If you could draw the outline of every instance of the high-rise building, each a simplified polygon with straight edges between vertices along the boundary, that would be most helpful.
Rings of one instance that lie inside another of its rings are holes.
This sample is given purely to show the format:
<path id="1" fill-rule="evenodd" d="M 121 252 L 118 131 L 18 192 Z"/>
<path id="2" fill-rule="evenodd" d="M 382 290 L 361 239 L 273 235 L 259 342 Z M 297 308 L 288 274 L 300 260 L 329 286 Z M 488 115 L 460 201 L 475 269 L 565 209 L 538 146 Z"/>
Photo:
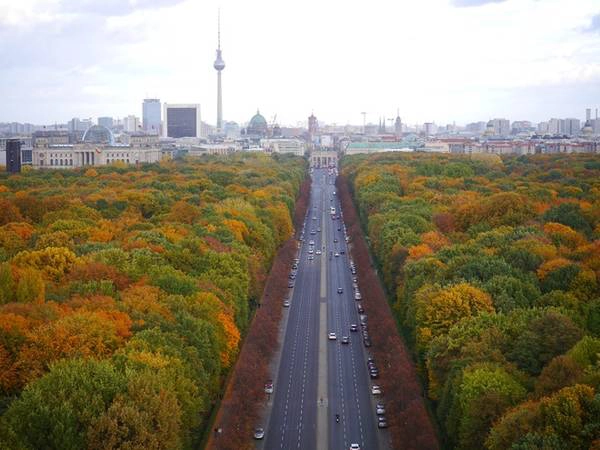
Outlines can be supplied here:
<path id="1" fill-rule="evenodd" d="M 217 71 L 217 133 L 221 133 L 223 128 L 222 107 L 222 98 L 221 75 L 221 71 L 225 68 L 225 64 L 223 60 L 220 45 L 220 12 L 219 10 L 218 19 L 218 47 L 216 53 L 217 54 L 216 59 L 214 63 L 214 67 Z"/>
<path id="2" fill-rule="evenodd" d="M 99 117 L 98 120 L 98 125 L 103 126 L 110 129 L 111 128 L 113 127 L 113 118 L 111 117 Z"/>
<path id="3" fill-rule="evenodd" d="M 537 132 L 541 134 L 547 134 L 549 129 L 549 123 L 544 121 L 543 122 L 539 122 L 537 125 Z"/>
<path id="4" fill-rule="evenodd" d="M 6 171 L 10 173 L 19 173 L 21 170 L 21 141 L 18 139 L 9 139 L 6 143 Z"/>
<path id="5" fill-rule="evenodd" d="M 551 118 L 548 122 L 548 128 L 547 132 L 550 134 L 557 135 L 562 134 L 564 130 L 564 124 L 561 123 L 561 119 L 555 118 Z"/>
<path id="6" fill-rule="evenodd" d="M 123 129 L 125 132 L 132 133 L 139 131 L 140 125 L 140 123 L 139 118 L 133 115 L 128 115 L 127 117 L 123 118 Z"/>
<path id="7" fill-rule="evenodd" d="M 423 124 L 423 130 L 424 134 L 428 136 L 437 134 L 438 126 L 434 123 L 427 122 Z"/>
<path id="8" fill-rule="evenodd" d="M 160 134 L 161 124 L 161 105 L 159 99 L 144 99 L 142 107 L 143 107 L 143 128 L 147 133 L 154 134 Z"/>
<path id="9" fill-rule="evenodd" d="M 496 118 L 492 120 L 492 121 L 494 129 L 494 134 L 497 135 L 502 136 L 506 136 L 510 135 L 510 121 L 506 119 Z"/>
<path id="10" fill-rule="evenodd" d="M 563 125 L 564 123 L 562 132 L 567 135 L 572 136 L 578 136 L 581 130 L 581 124 L 579 119 L 572 118 L 568 118 L 563 120 Z"/>
<path id="11" fill-rule="evenodd" d="M 78 132 L 78 131 L 82 132 L 86 130 L 93 125 L 91 119 L 87 119 L 81 120 L 78 118 L 74 118 L 69 121 L 68 125 L 69 131 L 74 132 Z"/>
<path id="12" fill-rule="evenodd" d="M 467 124 L 465 128 L 467 132 L 479 134 L 483 133 L 486 129 L 486 122 L 481 121 Z"/>
<path id="13" fill-rule="evenodd" d="M 185 137 L 201 137 L 201 127 L 200 104 L 173 104 L 163 103 L 163 116 L 164 120 L 163 133 L 164 137 L 180 138 Z"/>

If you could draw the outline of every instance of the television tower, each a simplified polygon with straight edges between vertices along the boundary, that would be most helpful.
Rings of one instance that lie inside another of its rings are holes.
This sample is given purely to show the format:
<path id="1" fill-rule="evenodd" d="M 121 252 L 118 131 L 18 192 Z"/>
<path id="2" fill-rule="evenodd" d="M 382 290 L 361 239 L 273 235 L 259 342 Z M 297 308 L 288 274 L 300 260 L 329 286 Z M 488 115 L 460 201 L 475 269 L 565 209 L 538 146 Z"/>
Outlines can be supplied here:
<path id="1" fill-rule="evenodd" d="M 218 75 L 217 82 L 218 80 L 217 89 L 217 133 L 222 133 L 222 99 L 221 76 L 221 71 L 225 68 L 225 64 L 222 58 L 221 50 L 220 45 L 220 8 L 218 11 L 218 47 L 216 52 L 217 56 L 213 66 L 217 71 Z"/>

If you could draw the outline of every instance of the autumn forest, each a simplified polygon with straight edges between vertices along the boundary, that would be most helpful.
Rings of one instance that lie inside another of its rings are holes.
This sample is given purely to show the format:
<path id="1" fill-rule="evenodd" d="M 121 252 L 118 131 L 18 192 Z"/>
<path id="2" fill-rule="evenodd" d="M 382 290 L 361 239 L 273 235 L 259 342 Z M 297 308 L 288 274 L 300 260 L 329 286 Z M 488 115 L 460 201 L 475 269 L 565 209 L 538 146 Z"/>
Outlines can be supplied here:
<path id="1" fill-rule="evenodd" d="M 411 349 L 445 448 L 466 449 L 577 449 L 600 448 L 600 172 L 600 158 L 593 155 L 544 155 L 500 158 L 494 155 L 462 156 L 388 153 L 347 157 L 342 162 L 342 174 L 348 180 L 398 324 Z"/>
<path id="2" fill-rule="evenodd" d="M 52 448 L 68 449 L 165 448 L 192 448 L 198 445 L 212 408 L 220 396 L 226 374 L 235 360 L 278 247 L 292 235 L 294 204 L 307 169 L 301 158 L 254 155 L 164 162 L 137 168 L 116 165 L 93 170 L 31 171 L 15 176 L 0 175 L 0 448 L 21 449 Z"/>

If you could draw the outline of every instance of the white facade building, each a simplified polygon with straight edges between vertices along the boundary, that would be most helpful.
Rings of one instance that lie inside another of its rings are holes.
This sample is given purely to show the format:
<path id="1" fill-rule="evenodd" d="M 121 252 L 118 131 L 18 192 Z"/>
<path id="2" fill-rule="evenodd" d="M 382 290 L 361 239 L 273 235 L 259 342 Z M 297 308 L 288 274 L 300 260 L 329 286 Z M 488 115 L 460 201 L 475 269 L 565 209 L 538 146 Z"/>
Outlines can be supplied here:
<path id="1" fill-rule="evenodd" d="M 139 131 L 140 125 L 140 119 L 134 115 L 130 115 L 124 118 L 123 119 L 123 129 L 125 132 L 132 133 Z"/>
<path id="2" fill-rule="evenodd" d="M 276 153 L 286 153 L 293 154 L 297 156 L 304 156 L 306 149 L 306 144 L 302 141 L 298 139 L 261 139 L 260 143 L 262 148 L 267 152 Z"/>
<path id="3" fill-rule="evenodd" d="M 129 144 L 115 144 L 113 135 L 106 127 L 94 126 L 87 130 L 82 143 L 74 144 L 56 144 L 52 142 L 51 138 L 44 136 L 37 137 L 32 152 L 32 164 L 34 168 L 56 168 L 61 169 L 86 166 L 102 166 L 117 162 L 122 162 L 127 164 L 152 163 L 160 161 L 162 156 L 157 136 L 135 133 L 129 137 Z"/>

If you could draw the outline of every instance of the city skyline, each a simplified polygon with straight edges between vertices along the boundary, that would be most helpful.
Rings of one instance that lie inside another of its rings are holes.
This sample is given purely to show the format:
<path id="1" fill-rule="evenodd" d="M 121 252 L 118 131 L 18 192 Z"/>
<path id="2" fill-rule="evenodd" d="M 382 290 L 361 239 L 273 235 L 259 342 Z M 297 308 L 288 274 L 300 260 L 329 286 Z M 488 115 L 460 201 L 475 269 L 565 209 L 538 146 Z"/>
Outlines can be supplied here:
<path id="1" fill-rule="evenodd" d="M 174 1 L 94 4 L 29 0 L 17 3 L 0 0 L 4 12 L 0 20 L 0 36 L 5 44 L 0 50 L 0 58 L 5 62 L 0 97 L 0 122 L 60 123 L 76 117 L 141 115 L 140 100 L 151 96 L 164 102 L 201 103 L 207 123 L 216 124 L 217 93 L 214 87 L 214 37 L 218 29 L 213 17 L 219 5 L 227 16 L 223 38 L 229 57 L 224 120 L 244 121 L 257 107 L 284 125 L 306 120 L 307 112 L 316 111 L 321 122 L 361 124 L 361 111 L 367 111 L 367 120 L 375 124 L 380 116 L 391 117 L 398 106 L 404 123 L 467 123 L 499 117 L 537 122 L 554 117 L 582 117 L 586 107 L 597 108 L 600 98 L 600 10 L 593 1 L 581 0 L 564 9 L 564 2 L 439 0 L 407 5 L 379 2 L 367 11 L 337 2 L 319 6 L 313 1 L 292 4 L 285 13 L 275 1 L 243 2 L 209 2 Z"/>

